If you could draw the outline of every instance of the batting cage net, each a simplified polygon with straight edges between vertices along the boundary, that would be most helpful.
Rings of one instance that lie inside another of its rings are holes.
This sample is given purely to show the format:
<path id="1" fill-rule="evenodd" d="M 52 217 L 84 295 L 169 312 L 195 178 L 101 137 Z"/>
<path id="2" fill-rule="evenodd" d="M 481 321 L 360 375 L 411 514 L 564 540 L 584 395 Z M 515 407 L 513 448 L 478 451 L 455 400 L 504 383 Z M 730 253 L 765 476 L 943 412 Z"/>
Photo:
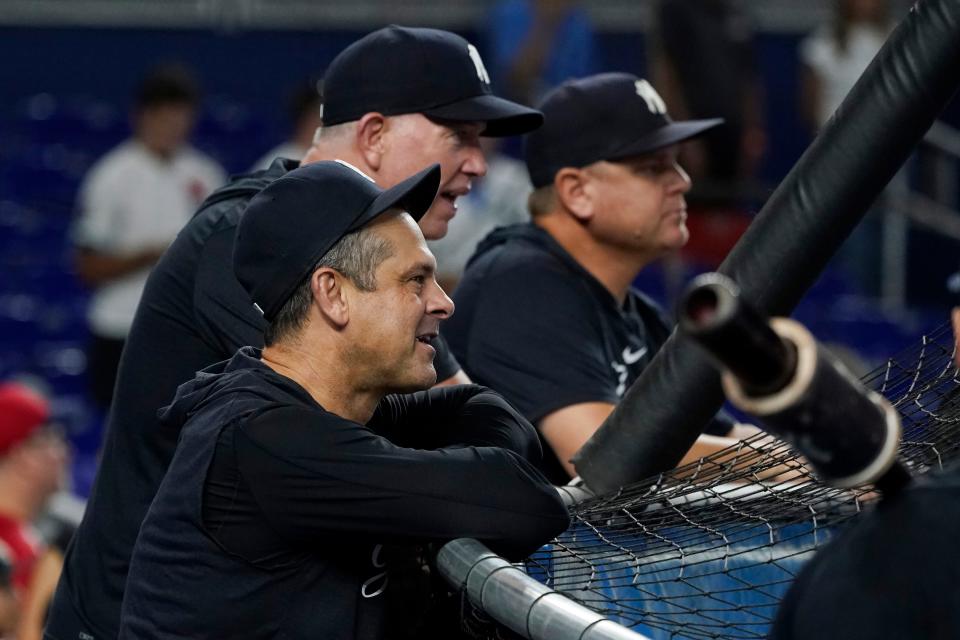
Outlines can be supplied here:
<path id="1" fill-rule="evenodd" d="M 602 615 L 653 638 L 765 638 L 779 602 L 803 563 L 848 521 L 879 496 L 869 487 L 842 491 L 822 484 L 793 449 L 761 433 L 735 447 L 697 462 L 572 507 L 573 524 L 566 532 L 526 560 L 522 567 L 529 575 Z M 898 410 L 904 423 L 900 457 L 915 475 L 941 467 L 957 456 L 960 415 L 960 381 L 954 361 L 954 337 L 946 324 L 862 379 L 866 385 L 884 395 Z"/>

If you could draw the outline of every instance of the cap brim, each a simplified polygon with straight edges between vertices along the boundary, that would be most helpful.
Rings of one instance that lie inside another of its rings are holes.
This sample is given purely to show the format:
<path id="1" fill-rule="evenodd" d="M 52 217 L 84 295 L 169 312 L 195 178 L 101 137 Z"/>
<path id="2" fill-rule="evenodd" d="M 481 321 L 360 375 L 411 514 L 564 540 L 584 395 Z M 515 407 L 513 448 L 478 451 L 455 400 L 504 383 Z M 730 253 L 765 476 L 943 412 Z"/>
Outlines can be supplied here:
<path id="1" fill-rule="evenodd" d="M 722 118 L 695 120 L 672 122 L 658 129 L 638 140 L 632 141 L 609 156 L 605 159 L 615 159 L 652 152 L 667 146 L 679 143 L 698 136 L 705 132 L 718 126 L 724 122 Z"/>
<path id="2" fill-rule="evenodd" d="M 424 115 L 450 121 L 465 122 L 483 122 L 487 125 L 480 135 L 491 137 L 513 136 L 528 133 L 540 127 L 543 123 L 543 114 L 539 111 L 493 95 L 486 94 L 469 98 L 423 111 Z"/>
<path id="3" fill-rule="evenodd" d="M 410 214 L 417 222 L 430 209 L 440 187 L 441 172 L 439 164 L 434 164 L 401 182 L 393 187 L 384 191 L 372 201 L 365 211 L 351 226 L 349 230 L 353 231 L 368 224 L 372 219 L 393 208 L 398 208 Z"/>

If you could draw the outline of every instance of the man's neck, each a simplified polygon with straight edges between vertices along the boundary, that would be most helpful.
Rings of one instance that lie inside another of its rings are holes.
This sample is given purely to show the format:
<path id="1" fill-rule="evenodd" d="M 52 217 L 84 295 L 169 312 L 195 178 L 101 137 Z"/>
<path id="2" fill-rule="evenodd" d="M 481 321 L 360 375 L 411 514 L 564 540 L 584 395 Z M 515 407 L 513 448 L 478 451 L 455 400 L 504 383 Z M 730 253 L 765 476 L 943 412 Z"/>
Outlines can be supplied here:
<path id="1" fill-rule="evenodd" d="M 147 137 L 142 135 L 138 135 L 137 139 L 142 146 L 153 156 L 162 162 L 167 163 L 171 162 L 176 154 L 176 152 L 168 149 L 162 145 L 156 144 Z"/>
<path id="2" fill-rule="evenodd" d="M 358 153 L 348 141 L 337 139 L 327 141 L 317 141 L 312 144 L 300 163 L 305 165 L 321 161 L 341 160 L 360 170 L 374 180 L 378 179 L 376 172 L 367 164 L 362 155 Z"/>
<path id="3" fill-rule="evenodd" d="M 374 391 L 357 389 L 342 373 L 350 368 L 336 365 L 337 359 L 326 359 L 322 362 L 316 356 L 319 352 L 330 356 L 330 350 L 300 347 L 296 345 L 283 344 L 263 348 L 261 358 L 262 362 L 279 374 L 291 379 L 305 389 L 317 403 L 329 412 L 364 425 L 372 415 L 383 394 Z"/>
<path id="4" fill-rule="evenodd" d="M 573 220 L 563 218 L 559 215 L 547 214 L 534 219 L 534 224 L 542 228 L 587 271 L 609 291 L 619 304 L 623 304 L 630 286 L 641 270 L 657 257 L 644 255 L 600 243 L 581 225 Z"/>

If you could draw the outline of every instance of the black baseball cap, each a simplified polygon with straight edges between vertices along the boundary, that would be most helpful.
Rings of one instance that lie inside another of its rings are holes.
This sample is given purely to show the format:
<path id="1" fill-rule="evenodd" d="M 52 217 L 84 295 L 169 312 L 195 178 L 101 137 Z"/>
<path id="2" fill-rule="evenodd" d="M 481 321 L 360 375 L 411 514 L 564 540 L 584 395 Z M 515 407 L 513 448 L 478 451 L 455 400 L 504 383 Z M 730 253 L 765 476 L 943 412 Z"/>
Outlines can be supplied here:
<path id="1" fill-rule="evenodd" d="M 488 74 L 476 48 L 458 35 L 442 30 L 391 25 L 368 34 L 342 51 L 330 64 L 323 79 L 322 122 L 327 126 L 358 120 L 366 113 L 375 111 L 387 115 L 418 113 L 437 119 L 459 122 L 485 122 L 483 135 L 497 137 L 523 134 L 538 128 L 543 122 L 543 115 L 538 111 L 493 95 Z"/>
<path id="2" fill-rule="evenodd" d="M 539 106 L 545 117 L 545 126 L 526 137 L 525 158 L 533 186 L 538 188 L 552 183 L 556 172 L 564 167 L 583 167 L 601 160 L 613 160 L 651 152 L 696 136 L 722 123 L 722 118 L 674 122 L 667 113 L 664 102 L 647 81 L 627 73 L 604 73 L 566 82 L 550 92 Z"/>
<path id="3" fill-rule="evenodd" d="M 269 323 L 320 259 L 345 235 L 361 228 L 391 208 L 402 208 L 418 221 L 432 204 L 440 185 L 440 168 L 437 163 L 387 190 L 380 189 L 371 178 L 346 162 L 337 160 L 312 163 L 289 172 L 270 184 L 251 199 L 237 228 L 233 257 L 235 275 Z"/>

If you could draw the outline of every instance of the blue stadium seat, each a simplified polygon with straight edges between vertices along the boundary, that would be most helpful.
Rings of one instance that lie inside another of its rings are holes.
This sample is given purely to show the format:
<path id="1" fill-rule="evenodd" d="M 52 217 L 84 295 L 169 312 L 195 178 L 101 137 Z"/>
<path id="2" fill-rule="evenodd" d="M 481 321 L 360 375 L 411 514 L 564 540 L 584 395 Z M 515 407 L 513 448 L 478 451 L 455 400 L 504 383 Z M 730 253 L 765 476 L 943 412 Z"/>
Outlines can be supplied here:
<path id="1" fill-rule="evenodd" d="M 29 137 L 30 142 L 37 145 L 60 144 L 88 149 L 96 155 L 118 142 L 127 134 L 126 118 L 117 106 L 94 97 L 82 95 L 68 96 L 55 96 L 49 93 L 38 93 L 23 100 L 17 105 L 15 126 Z"/>

